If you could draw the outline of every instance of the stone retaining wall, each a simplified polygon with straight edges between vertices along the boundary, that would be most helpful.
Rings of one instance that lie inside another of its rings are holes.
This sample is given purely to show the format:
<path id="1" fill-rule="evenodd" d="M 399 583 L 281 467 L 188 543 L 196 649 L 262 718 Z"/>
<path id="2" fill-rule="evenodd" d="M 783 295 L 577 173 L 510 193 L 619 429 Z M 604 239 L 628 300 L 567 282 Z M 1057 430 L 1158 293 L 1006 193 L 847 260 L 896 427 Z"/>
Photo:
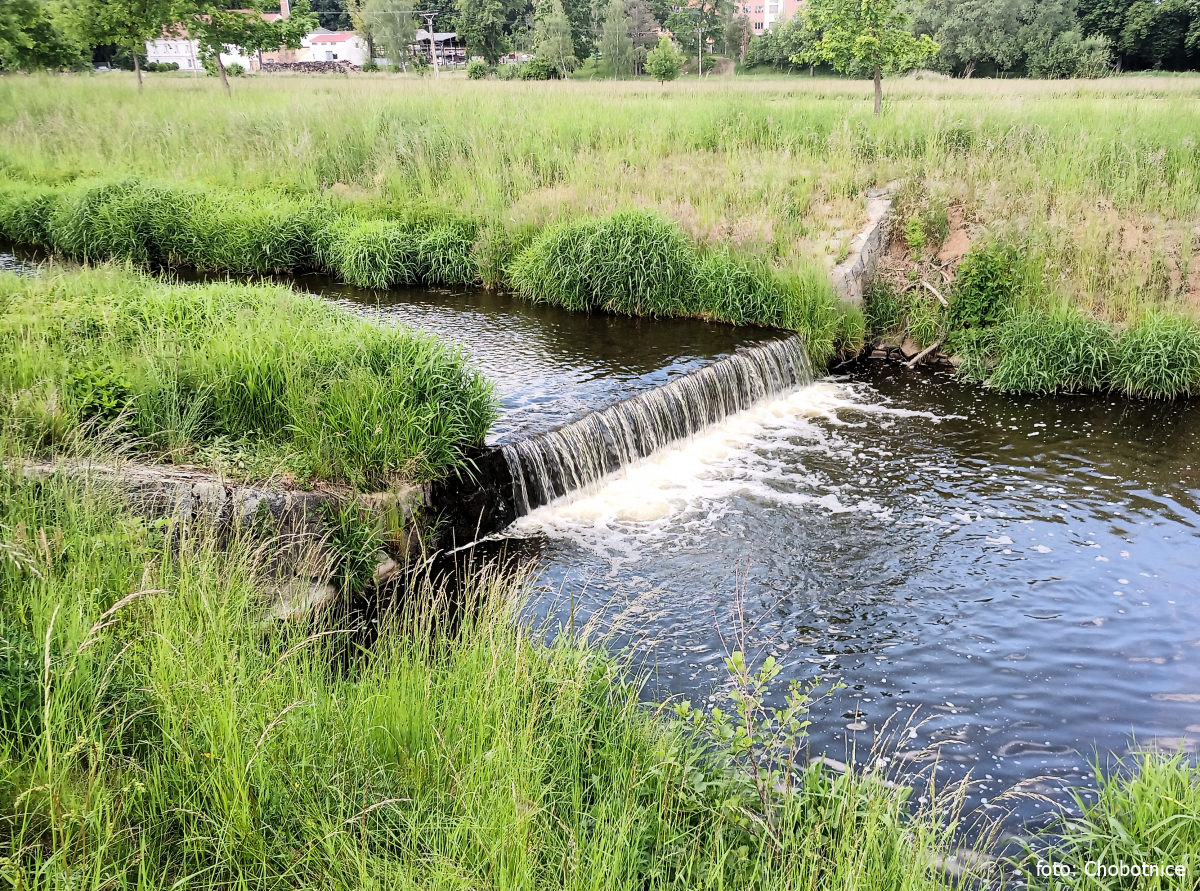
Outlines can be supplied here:
<path id="1" fill-rule="evenodd" d="M 889 184 L 888 189 L 867 189 L 867 224 L 852 240 L 849 255 L 831 271 L 831 278 L 835 291 L 843 301 L 855 306 L 862 306 L 864 292 L 873 279 L 879 258 L 886 247 L 885 236 L 889 219 L 891 206 L 890 190 L 894 184 Z"/>

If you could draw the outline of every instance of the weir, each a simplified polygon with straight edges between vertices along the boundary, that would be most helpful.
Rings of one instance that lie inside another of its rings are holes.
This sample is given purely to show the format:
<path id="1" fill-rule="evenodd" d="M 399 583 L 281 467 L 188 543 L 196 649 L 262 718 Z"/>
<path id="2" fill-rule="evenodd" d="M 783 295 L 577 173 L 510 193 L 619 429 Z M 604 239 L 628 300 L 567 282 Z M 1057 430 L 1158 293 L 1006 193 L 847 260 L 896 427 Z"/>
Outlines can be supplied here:
<path id="1" fill-rule="evenodd" d="M 506 444 L 499 451 L 512 482 L 512 518 L 518 517 L 557 498 L 590 485 L 618 469 L 754 405 L 760 400 L 812 382 L 814 376 L 804 341 L 797 335 L 743 348 L 681 376 L 660 387 L 637 394 L 590 413 L 549 432 Z"/>

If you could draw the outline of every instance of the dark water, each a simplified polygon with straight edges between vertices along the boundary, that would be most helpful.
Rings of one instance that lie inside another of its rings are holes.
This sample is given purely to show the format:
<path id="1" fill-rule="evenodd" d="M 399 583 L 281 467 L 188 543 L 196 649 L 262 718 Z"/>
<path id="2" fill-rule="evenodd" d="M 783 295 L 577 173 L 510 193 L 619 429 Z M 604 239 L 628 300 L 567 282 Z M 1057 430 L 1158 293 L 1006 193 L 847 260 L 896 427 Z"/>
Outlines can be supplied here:
<path id="1" fill-rule="evenodd" d="M 763 329 L 742 329 L 690 319 L 651 320 L 602 315 L 583 315 L 480 290 L 461 291 L 399 290 L 374 293 L 328 282 L 302 282 L 324 296 L 384 322 L 395 321 L 437 334 L 464 347 L 477 367 L 496 385 L 501 402 L 501 415 L 488 440 L 494 444 L 552 429 L 586 412 L 641 391 L 651 389 L 742 346 L 774 336 Z"/>
<path id="2" fill-rule="evenodd" d="M 817 705 L 812 748 L 843 761 L 853 749 L 861 763 L 878 742 L 891 764 L 923 768 L 936 751 L 942 780 L 972 775 L 969 806 L 984 814 L 1015 808 L 1022 821 L 1048 820 L 1049 805 L 1029 798 L 994 800 L 1015 785 L 1065 801 L 1060 785 L 1087 781 L 1091 759 L 1127 753 L 1131 745 L 1195 751 L 1200 739 L 1200 407 L 1194 403 L 1154 404 L 1090 397 L 1013 399 L 957 383 L 944 374 L 911 372 L 874 364 L 847 378 L 827 379 L 722 424 L 682 445 L 613 476 L 604 484 L 531 513 L 510 530 L 509 550 L 536 559 L 546 593 L 538 610 L 594 626 L 616 646 L 631 647 L 652 675 L 652 694 L 710 702 L 728 684 L 721 662 L 745 627 L 749 653 L 760 660 L 770 653 L 785 664 L 778 688 L 792 678 L 845 684 Z"/>

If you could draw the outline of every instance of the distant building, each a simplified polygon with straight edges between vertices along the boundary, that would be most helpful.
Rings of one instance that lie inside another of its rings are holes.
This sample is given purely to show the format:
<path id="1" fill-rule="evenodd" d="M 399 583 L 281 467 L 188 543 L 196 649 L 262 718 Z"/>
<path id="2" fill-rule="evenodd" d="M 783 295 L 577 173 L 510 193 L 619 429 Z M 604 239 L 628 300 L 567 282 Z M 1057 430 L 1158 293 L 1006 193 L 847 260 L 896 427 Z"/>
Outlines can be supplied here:
<path id="1" fill-rule="evenodd" d="M 367 43 L 354 32 L 347 31 L 341 32 L 312 33 L 302 40 L 302 50 L 307 50 L 307 57 L 301 61 L 344 61 L 361 67 L 367 59 Z"/>
<path id="2" fill-rule="evenodd" d="M 145 41 L 147 62 L 158 63 L 174 63 L 183 71 L 198 71 L 203 69 L 198 40 L 191 38 L 184 22 L 164 27 L 161 38 Z M 236 46 L 226 45 L 220 55 L 224 65 L 238 64 L 250 71 L 256 69 L 259 63 L 257 58 L 245 55 Z M 249 15 L 260 15 L 264 21 L 275 21 L 288 16 L 288 0 L 283 0 L 282 13 L 260 13 L 250 10 L 233 10 Z"/>
<path id="3" fill-rule="evenodd" d="M 770 29 L 776 23 L 790 20 L 804 4 L 804 0 L 752 0 L 748 3 L 742 0 L 735 4 L 734 12 L 745 15 L 750 21 L 752 32 L 758 34 Z"/>

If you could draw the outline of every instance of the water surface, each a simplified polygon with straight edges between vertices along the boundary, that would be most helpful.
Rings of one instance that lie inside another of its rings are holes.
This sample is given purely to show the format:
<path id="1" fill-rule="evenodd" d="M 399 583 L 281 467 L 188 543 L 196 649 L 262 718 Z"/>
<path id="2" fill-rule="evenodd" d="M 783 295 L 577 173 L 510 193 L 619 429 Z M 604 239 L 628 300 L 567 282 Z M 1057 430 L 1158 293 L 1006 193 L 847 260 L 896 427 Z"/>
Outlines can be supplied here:
<path id="1" fill-rule="evenodd" d="M 1143 403 L 1099 397 L 1011 398 L 958 383 L 944 374 L 908 372 L 875 364 L 850 377 L 827 379 L 765 404 L 611 477 L 603 484 L 533 512 L 509 530 L 510 548 L 537 561 L 546 595 L 537 609 L 613 630 L 609 645 L 631 647 L 652 677 L 651 694 L 710 702 L 728 682 L 721 662 L 743 633 L 754 658 L 774 655 L 786 664 L 779 688 L 789 679 L 845 684 L 817 705 L 813 749 L 843 760 L 856 748 L 859 760 L 886 736 L 886 756 L 919 766 L 936 750 L 942 777 L 974 776 L 971 807 L 999 810 L 994 797 L 1024 780 L 1029 791 L 1054 792 L 1057 781 L 1084 782 L 1092 757 L 1126 753 L 1132 737 L 1147 745 L 1196 751 L 1200 736 L 1200 407 L 1193 403 Z M 1019 813 L 1035 818 L 1045 805 L 1024 800 Z"/>

